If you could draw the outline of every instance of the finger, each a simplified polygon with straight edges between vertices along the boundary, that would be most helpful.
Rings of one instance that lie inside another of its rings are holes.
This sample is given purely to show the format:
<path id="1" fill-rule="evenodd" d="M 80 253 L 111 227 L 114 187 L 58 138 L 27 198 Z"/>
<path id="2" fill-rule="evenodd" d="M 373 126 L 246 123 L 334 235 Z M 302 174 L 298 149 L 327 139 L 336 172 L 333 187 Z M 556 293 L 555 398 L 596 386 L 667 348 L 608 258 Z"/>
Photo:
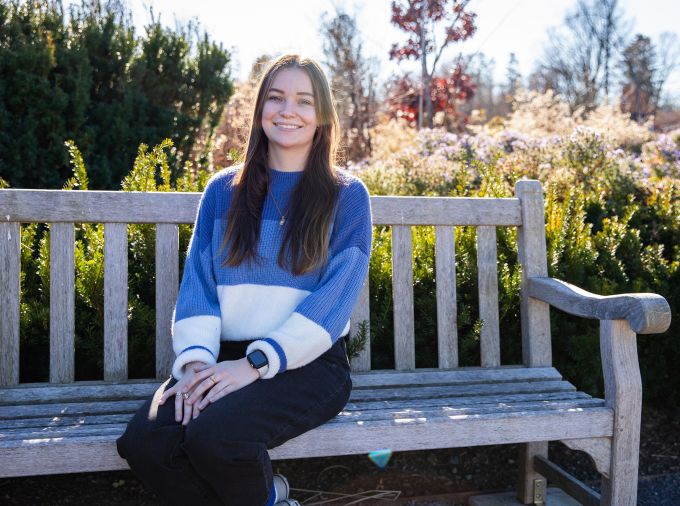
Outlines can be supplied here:
<path id="1" fill-rule="evenodd" d="M 185 401 L 184 404 L 184 414 L 182 424 L 184 425 L 188 425 L 189 421 L 191 420 L 192 410 L 192 406 Z"/>
<path id="2" fill-rule="evenodd" d="M 211 379 L 212 375 L 211 375 L 196 387 L 193 392 L 189 399 L 189 403 L 193 404 L 201 398 L 205 393 L 214 388 L 219 384 L 219 380 L 216 382 Z"/>
<path id="3" fill-rule="evenodd" d="M 183 406 L 183 399 L 181 395 L 182 394 L 177 393 L 175 396 L 175 418 L 176 422 L 180 422 L 182 420 Z"/>
<path id="4" fill-rule="evenodd" d="M 159 403 L 162 404 L 169 398 L 174 395 L 177 391 L 179 383 L 175 383 L 171 388 L 165 390 L 160 399 Z"/>
<path id="5" fill-rule="evenodd" d="M 184 386 L 182 390 L 184 392 L 188 392 L 194 389 L 195 385 L 196 385 L 212 374 L 212 366 L 199 372 L 195 372 L 189 379 L 187 383 Z M 195 371 L 195 368 L 192 369 Z"/>
<path id="6" fill-rule="evenodd" d="M 215 402 L 236 390 L 236 389 L 232 384 L 228 385 L 224 388 L 213 394 L 208 396 L 208 400 L 211 404 Z"/>

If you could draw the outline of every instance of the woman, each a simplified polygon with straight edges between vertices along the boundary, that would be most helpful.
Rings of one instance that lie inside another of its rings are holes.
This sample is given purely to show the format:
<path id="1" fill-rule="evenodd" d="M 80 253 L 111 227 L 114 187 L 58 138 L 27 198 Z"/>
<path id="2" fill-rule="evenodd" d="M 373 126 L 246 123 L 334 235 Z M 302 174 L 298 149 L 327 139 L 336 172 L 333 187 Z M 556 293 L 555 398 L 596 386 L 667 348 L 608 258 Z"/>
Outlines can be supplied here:
<path id="1" fill-rule="evenodd" d="M 217 173 L 209 181 L 202 196 L 182 278 L 173 323 L 173 346 L 176 356 L 171 377 L 135 415 L 118 443 L 118 453 L 127 460 L 134 473 L 159 496 L 163 504 L 253 506 L 280 504 L 287 494 L 285 479 L 273 476 L 268 450 L 333 418 L 346 404 L 352 387 L 343 336 L 349 332 L 349 318 L 368 270 L 372 229 L 368 190 L 359 179 L 333 166 L 339 137 L 338 122 L 328 82 L 316 61 L 285 54 L 271 63 L 260 80 L 243 164 Z"/>

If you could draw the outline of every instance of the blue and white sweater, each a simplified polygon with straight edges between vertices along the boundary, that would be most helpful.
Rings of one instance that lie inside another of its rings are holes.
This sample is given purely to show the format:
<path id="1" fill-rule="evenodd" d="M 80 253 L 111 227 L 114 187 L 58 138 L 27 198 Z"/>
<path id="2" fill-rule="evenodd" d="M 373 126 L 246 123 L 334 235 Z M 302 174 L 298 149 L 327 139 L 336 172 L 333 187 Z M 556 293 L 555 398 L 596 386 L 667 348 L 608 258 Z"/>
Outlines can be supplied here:
<path id="1" fill-rule="evenodd" d="M 173 320 L 173 346 L 176 356 L 172 372 L 176 380 L 182 376 L 185 364 L 195 360 L 214 365 L 219 353 L 221 340 L 237 341 L 256 340 L 247 347 L 247 354 L 258 349 L 266 354 L 269 364 L 264 380 L 279 373 L 304 366 L 318 357 L 349 331 L 349 319 L 368 271 L 372 234 L 371 210 L 368 190 L 360 179 L 342 170 L 338 170 L 342 182 L 331 230 L 328 261 L 324 266 L 299 276 L 277 266 L 277 257 L 286 230 L 279 224 L 280 216 L 270 194 L 265 199 L 258 250 L 261 262 L 246 260 L 236 267 L 223 267 L 221 263 L 226 253 L 218 254 L 224 234 L 233 191 L 230 184 L 240 167 L 233 167 L 219 172 L 210 179 L 202 195 L 184 269 Z M 271 191 L 280 209 L 285 212 L 290 198 L 303 172 L 287 172 L 271 169 Z"/>

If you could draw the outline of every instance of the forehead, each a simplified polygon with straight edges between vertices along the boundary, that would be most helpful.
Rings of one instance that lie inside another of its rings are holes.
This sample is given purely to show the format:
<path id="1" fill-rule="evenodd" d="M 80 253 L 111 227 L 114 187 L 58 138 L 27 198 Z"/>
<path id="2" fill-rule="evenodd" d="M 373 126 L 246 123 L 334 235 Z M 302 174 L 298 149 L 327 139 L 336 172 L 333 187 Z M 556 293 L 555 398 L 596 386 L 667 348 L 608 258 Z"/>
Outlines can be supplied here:
<path id="1" fill-rule="evenodd" d="M 275 88 L 284 92 L 293 94 L 303 92 L 313 94 L 313 88 L 311 80 L 307 72 L 299 68 L 285 68 L 278 71 L 275 75 L 272 81 L 271 88 Z"/>

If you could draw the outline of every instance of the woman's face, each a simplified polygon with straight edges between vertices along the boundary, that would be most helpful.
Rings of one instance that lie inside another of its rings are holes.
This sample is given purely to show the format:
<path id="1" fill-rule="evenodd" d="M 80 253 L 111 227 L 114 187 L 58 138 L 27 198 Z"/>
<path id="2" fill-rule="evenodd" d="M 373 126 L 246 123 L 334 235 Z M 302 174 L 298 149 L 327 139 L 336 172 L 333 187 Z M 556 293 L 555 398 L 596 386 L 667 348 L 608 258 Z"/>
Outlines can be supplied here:
<path id="1" fill-rule="evenodd" d="M 264 102 L 261 119 L 264 132 L 268 139 L 270 148 L 279 149 L 298 149 L 311 148 L 314 135 L 318 124 L 316 114 L 312 84 L 308 75 L 304 70 L 297 68 L 285 68 L 278 71 L 275 76 L 268 94 L 264 98 Z"/>

